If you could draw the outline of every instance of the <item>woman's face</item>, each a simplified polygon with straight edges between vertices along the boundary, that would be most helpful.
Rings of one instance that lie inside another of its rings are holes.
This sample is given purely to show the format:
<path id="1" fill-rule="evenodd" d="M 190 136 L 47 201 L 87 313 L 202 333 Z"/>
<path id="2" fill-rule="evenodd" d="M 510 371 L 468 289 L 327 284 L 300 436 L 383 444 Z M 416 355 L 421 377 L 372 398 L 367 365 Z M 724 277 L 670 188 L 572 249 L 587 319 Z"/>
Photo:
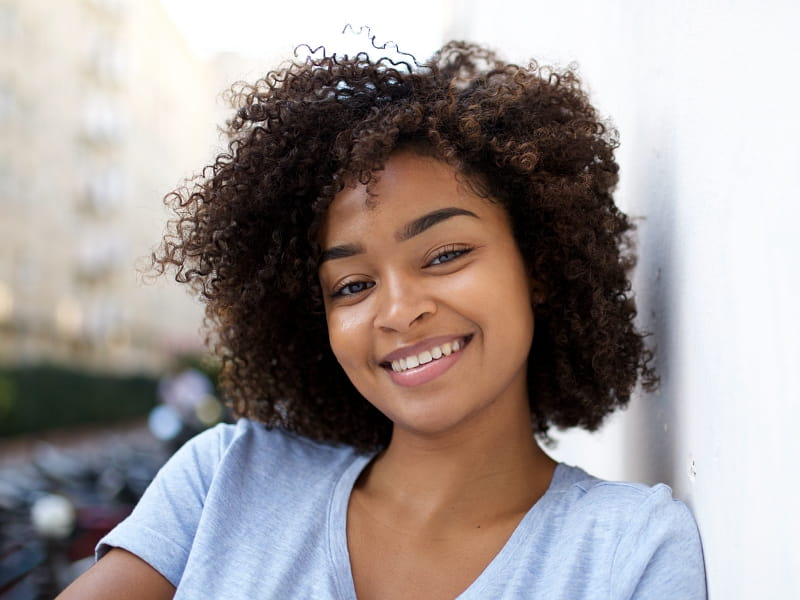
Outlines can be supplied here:
<path id="1" fill-rule="evenodd" d="M 398 427 L 428 435 L 449 430 L 490 412 L 486 409 L 496 403 L 523 403 L 527 410 L 526 366 L 534 328 L 529 277 L 502 206 L 475 195 L 457 179 L 455 170 L 443 162 L 405 152 L 392 154 L 373 189 L 377 196 L 369 199 L 363 185 L 341 191 L 332 202 L 320 234 L 323 256 L 319 271 L 332 350 L 354 386 Z"/>

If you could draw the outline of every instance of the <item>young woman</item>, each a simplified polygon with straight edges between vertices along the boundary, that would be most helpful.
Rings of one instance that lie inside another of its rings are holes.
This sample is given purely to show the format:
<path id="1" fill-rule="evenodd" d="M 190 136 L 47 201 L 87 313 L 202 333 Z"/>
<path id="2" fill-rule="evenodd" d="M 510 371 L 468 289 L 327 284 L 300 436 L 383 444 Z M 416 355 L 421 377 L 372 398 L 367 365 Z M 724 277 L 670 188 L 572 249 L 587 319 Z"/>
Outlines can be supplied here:
<path id="1" fill-rule="evenodd" d="M 193 186 L 169 196 L 177 216 L 155 260 L 162 270 L 170 267 L 206 301 L 211 344 L 222 357 L 224 390 L 242 419 L 234 426 L 218 426 L 187 443 L 162 470 L 132 515 L 99 544 L 99 562 L 62 594 L 64 598 L 340 598 L 344 599 L 631 598 L 705 598 L 702 550 L 693 517 L 666 487 L 606 482 L 551 459 L 538 445 L 551 426 L 597 428 L 608 413 L 626 404 L 637 381 L 651 389 L 657 381 L 638 329 L 627 275 L 635 260 L 628 239 L 632 224 L 613 204 L 615 133 L 604 127 L 572 72 L 505 64 L 482 48 L 451 42 L 425 64 L 322 55 L 284 69 L 238 91 L 229 147 Z"/>

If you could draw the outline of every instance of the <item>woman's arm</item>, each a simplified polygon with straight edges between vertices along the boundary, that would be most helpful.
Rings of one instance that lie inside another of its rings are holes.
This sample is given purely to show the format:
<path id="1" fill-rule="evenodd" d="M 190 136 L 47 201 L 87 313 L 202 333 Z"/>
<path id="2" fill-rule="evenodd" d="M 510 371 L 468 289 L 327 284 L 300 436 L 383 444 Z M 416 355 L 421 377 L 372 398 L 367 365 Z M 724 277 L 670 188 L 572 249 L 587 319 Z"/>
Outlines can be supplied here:
<path id="1" fill-rule="evenodd" d="M 113 548 L 58 596 L 57 600 L 167 600 L 174 597 L 175 589 L 169 581 L 146 562 L 128 551 L 118 548 Z"/>

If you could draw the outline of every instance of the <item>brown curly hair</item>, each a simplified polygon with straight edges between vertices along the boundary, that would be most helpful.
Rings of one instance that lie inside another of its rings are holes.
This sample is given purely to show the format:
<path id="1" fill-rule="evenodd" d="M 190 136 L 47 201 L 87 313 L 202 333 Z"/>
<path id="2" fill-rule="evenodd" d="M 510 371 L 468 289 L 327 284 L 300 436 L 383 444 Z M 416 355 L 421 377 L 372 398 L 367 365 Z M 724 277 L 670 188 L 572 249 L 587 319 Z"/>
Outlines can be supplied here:
<path id="1" fill-rule="evenodd" d="M 174 267 L 176 281 L 189 284 L 206 304 L 207 341 L 222 359 L 221 385 L 236 413 L 322 441 L 350 444 L 360 450 L 375 450 L 388 444 L 392 424 L 353 388 L 330 349 L 318 275 L 317 229 L 329 203 L 349 182 L 370 183 L 394 150 L 404 146 L 449 163 L 486 196 L 502 204 L 510 216 L 516 241 L 535 281 L 546 291 L 546 300 L 536 307 L 536 329 L 527 366 L 533 431 L 545 439 L 550 426 L 596 429 L 612 410 L 626 405 L 638 379 L 649 389 L 658 383 L 643 336 L 634 325 L 635 310 L 628 274 L 635 261 L 630 236 L 632 221 L 613 204 L 612 192 L 618 180 L 616 132 L 603 123 L 589 101 L 574 70 L 507 64 L 482 47 L 451 41 L 426 62 L 381 57 L 328 55 L 321 48 L 252 84 L 238 84 L 231 95 L 236 114 L 228 123 L 229 147 L 199 176 L 164 199 L 176 214 L 153 261 L 158 272 Z"/>

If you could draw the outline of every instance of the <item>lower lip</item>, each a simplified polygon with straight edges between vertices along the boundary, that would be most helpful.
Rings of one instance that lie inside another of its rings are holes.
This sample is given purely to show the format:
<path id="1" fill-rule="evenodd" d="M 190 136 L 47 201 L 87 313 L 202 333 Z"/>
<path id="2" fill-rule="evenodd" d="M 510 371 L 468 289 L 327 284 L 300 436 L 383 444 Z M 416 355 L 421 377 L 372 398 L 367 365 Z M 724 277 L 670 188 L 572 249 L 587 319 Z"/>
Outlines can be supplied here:
<path id="1" fill-rule="evenodd" d="M 423 365 L 400 372 L 395 372 L 390 368 L 386 370 L 390 378 L 395 384 L 406 387 L 413 387 L 427 383 L 437 378 L 446 372 L 458 361 L 468 345 L 457 352 L 432 361 Z"/>

